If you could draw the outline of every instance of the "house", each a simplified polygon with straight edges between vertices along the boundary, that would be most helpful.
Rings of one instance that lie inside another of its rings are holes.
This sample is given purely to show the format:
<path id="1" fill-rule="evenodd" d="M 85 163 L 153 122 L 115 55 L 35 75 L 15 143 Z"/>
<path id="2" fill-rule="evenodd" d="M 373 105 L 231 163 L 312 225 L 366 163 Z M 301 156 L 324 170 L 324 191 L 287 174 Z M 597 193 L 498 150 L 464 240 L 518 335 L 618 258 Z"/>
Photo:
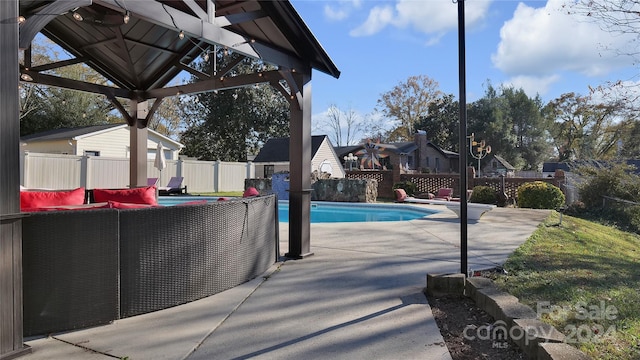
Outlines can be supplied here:
<path id="1" fill-rule="evenodd" d="M 414 141 L 389 143 L 374 143 L 370 142 L 352 146 L 335 147 L 339 159 L 342 159 L 345 169 L 357 168 L 366 169 L 372 169 L 373 167 L 367 165 L 367 161 L 362 162 L 364 156 L 371 157 L 371 150 L 377 151 L 377 159 L 380 164 L 375 166 L 376 168 L 389 169 L 396 167 L 408 172 L 414 171 L 428 173 L 454 173 L 458 171 L 459 155 L 455 152 L 444 150 L 428 140 L 426 132 L 420 130 L 415 136 Z M 348 160 L 349 153 L 350 154 L 359 158 L 355 161 Z"/>
<path id="2" fill-rule="evenodd" d="M 253 161 L 255 165 L 255 174 L 257 178 L 270 178 L 272 174 L 280 172 L 289 172 L 289 138 L 272 138 L 267 141 L 262 148 Z M 329 139 L 326 135 L 317 135 L 312 137 L 312 147 L 311 172 L 315 171 L 328 173 L 334 178 L 345 178 L 345 172 L 341 162 L 337 156 Z"/>
<path id="3" fill-rule="evenodd" d="M 507 177 L 514 177 L 515 173 L 515 167 L 513 166 L 503 158 L 497 155 L 492 155 L 480 160 L 481 175 L 485 177 L 493 177 L 503 175 Z"/>
<path id="4" fill-rule="evenodd" d="M 98 156 L 120 158 L 130 158 L 130 139 L 129 126 L 125 124 L 108 124 L 104 125 L 87 126 L 74 128 L 61 128 L 24 136 L 20 140 L 22 150 L 32 152 L 77 155 Z M 148 128 L 147 151 L 147 158 L 151 159 L 155 158 L 157 143 L 162 142 L 165 154 L 166 160 L 177 160 L 179 153 L 184 145 Z"/>

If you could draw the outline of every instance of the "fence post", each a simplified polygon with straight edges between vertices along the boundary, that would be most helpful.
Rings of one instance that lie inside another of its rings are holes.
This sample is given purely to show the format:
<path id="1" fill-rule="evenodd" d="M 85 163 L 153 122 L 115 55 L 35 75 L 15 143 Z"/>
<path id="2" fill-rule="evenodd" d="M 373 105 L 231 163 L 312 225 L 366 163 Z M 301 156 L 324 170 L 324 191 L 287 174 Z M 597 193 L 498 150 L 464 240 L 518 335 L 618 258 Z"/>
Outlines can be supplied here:
<path id="1" fill-rule="evenodd" d="M 250 161 L 248 161 L 246 167 L 246 179 L 251 179 L 255 177 L 255 171 L 254 164 Z"/>
<path id="2" fill-rule="evenodd" d="M 176 175 L 174 176 L 180 177 L 184 177 L 183 172 L 183 160 L 182 158 L 178 158 L 176 166 Z"/>
<path id="3" fill-rule="evenodd" d="M 23 186 L 28 188 L 28 181 L 29 159 L 29 152 L 27 151 L 23 151 L 21 155 L 21 161 L 20 182 Z"/>
<path id="4" fill-rule="evenodd" d="M 221 162 L 220 160 L 216 160 L 213 166 L 214 166 L 214 192 L 219 192 L 221 187 L 221 182 L 220 177 L 221 179 L 220 172 Z"/>
<path id="5" fill-rule="evenodd" d="M 89 156 L 84 154 L 81 158 L 80 179 L 80 187 L 84 187 L 86 189 L 90 188 L 89 186 L 94 184 L 90 176 L 89 171 Z"/>

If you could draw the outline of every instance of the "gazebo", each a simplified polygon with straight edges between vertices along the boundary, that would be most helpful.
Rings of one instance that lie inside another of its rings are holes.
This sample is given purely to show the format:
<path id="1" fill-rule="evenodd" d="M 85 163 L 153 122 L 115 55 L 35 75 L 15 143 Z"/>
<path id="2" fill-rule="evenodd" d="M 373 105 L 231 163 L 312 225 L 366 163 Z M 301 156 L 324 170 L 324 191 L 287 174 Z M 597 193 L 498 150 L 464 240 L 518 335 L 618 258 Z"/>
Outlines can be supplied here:
<path id="1" fill-rule="evenodd" d="M 147 124 L 165 97 L 268 83 L 280 91 L 290 104 L 290 222 L 288 258 L 302 258 L 310 254 L 311 80 L 313 68 L 338 79 L 339 71 L 290 3 L 286 1 L 199 0 L 153 0 L 139 1 L 105 0 L 1 0 L 0 5 L 0 108 L 0 213 L 2 232 L 0 244 L 0 359 L 12 358 L 28 351 L 23 344 L 22 333 L 21 218 L 18 189 L 19 183 L 19 80 L 105 95 L 113 104 L 130 126 L 130 186 L 146 186 L 146 154 Z M 70 59 L 50 64 L 31 66 L 30 45 L 37 33 L 42 33 L 72 55 Z M 46 72 L 51 69 L 83 62 L 109 80 L 109 85 L 102 85 L 53 76 Z M 227 49 L 237 55 L 228 66 L 207 74 L 188 66 L 194 59 L 213 51 L 216 47 Z M 232 69 L 247 57 L 261 60 L 275 66 L 276 70 L 233 76 Z M 172 86 L 167 85 L 183 70 L 200 79 L 195 83 Z M 18 64 L 18 51 L 24 51 L 24 66 Z"/>

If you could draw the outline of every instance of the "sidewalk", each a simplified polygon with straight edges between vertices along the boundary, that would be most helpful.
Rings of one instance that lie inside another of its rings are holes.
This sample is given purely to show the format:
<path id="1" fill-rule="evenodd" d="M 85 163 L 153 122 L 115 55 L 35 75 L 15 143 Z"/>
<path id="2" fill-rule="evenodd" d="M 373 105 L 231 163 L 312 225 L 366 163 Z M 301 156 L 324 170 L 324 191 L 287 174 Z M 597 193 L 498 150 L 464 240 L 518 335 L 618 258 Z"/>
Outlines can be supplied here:
<path id="1" fill-rule="evenodd" d="M 263 276 L 219 294 L 174 308 L 117 321 L 112 324 L 39 339 L 24 339 L 34 352 L 21 358 L 26 360 L 55 359 L 237 359 L 451 359 L 422 290 L 426 284 L 426 273 L 460 272 L 459 221 L 454 213 L 442 206 L 418 205 L 443 210 L 427 219 L 403 222 L 312 224 L 311 248 L 315 255 L 301 260 L 290 260 L 274 264 Z M 486 214 L 480 222 L 468 225 L 468 262 L 471 269 L 488 268 L 503 263 L 511 252 L 525 241 L 549 211 L 499 208 Z M 285 222 L 281 226 L 281 254 L 288 250 L 288 226 Z"/>

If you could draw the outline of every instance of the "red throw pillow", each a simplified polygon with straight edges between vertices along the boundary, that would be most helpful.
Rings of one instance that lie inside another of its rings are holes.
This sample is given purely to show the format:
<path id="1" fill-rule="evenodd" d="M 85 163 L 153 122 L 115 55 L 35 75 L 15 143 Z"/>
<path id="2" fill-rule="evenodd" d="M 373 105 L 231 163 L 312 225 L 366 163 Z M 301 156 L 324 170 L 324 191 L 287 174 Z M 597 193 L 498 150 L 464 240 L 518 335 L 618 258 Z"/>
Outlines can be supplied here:
<path id="1" fill-rule="evenodd" d="M 130 189 L 117 189 L 113 190 L 105 189 L 93 189 L 93 197 L 95 202 L 106 202 L 111 201 L 123 203 L 157 205 L 156 192 L 156 186 L 148 186 L 150 187 L 145 187 Z"/>
<path id="2" fill-rule="evenodd" d="M 407 197 L 407 195 L 404 189 L 403 189 L 397 188 L 399 189 L 395 189 L 396 199 L 397 202 L 404 202 L 404 201 Z"/>
<path id="3" fill-rule="evenodd" d="M 81 205 L 84 203 L 85 195 L 85 188 L 81 187 L 73 190 L 53 191 L 20 191 L 20 203 L 21 209 L 31 209 L 49 206 L 70 205 Z"/>
<path id="4" fill-rule="evenodd" d="M 248 187 L 243 194 L 243 197 L 249 197 L 258 196 L 260 195 L 259 191 L 256 188 L 252 187 Z"/>

